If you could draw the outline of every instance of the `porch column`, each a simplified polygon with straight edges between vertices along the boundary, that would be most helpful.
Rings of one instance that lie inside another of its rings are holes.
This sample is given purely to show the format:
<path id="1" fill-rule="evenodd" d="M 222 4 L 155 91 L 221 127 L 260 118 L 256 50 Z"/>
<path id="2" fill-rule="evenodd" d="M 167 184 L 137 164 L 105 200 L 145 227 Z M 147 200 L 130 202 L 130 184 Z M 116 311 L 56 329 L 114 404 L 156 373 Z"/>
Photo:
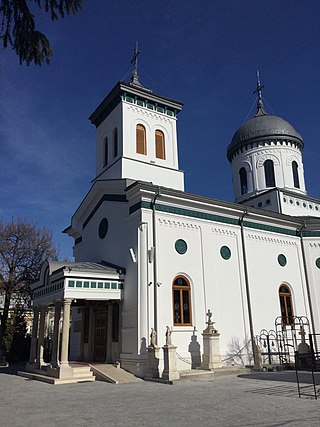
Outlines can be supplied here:
<path id="1" fill-rule="evenodd" d="M 113 304 L 108 304 L 107 321 L 107 339 L 106 358 L 106 362 L 112 362 L 112 330 L 113 326 L 112 324 L 113 308 Z"/>
<path id="2" fill-rule="evenodd" d="M 34 365 L 37 353 L 37 336 L 38 332 L 39 314 L 39 307 L 34 307 L 33 310 L 33 319 L 32 330 L 31 345 L 30 350 L 29 365 Z"/>
<path id="3" fill-rule="evenodd" d="M 41 369 L 41 367 L 44 363 L 43 357 L 44 349 L 44 343 L 45 323 L 46 312 L 47 306 L 45 305 L 41 305 L 40 308 L 40 313 L 39 332 L 38 341 L 37 354 L 36 365 L 38 369 Z"/>
<path id="4" fill-rule="evenodd" d="M 59 366 L 58 353 L 59 355 L 59 336 L 60 322 L 61 314 L 62 302 L 58 301 L 54 303 L 55 307 L 54 320 L 54 326 L 53 337 L 52 348 L 51 367 L 56 368 Z"/>
<path id="5" fill-rule="evenodd" d="M 94 308 L 92 304 L 90 305 L 89 320 L 89 330 L 88 349 L 88 360 L 91 361 L 94 359 L 94 332 L 95 334 L 94 325 Z"/>
<path id="6" fill-rule="evenodd" d="M 68 354 L 69 340 L 70 318 L 70 308 L 72 300 L 73 299 L 64 299 L 63 302 L 63 318 L 62 335 L 61 356 L 61 364 L 68 364 Z"/>

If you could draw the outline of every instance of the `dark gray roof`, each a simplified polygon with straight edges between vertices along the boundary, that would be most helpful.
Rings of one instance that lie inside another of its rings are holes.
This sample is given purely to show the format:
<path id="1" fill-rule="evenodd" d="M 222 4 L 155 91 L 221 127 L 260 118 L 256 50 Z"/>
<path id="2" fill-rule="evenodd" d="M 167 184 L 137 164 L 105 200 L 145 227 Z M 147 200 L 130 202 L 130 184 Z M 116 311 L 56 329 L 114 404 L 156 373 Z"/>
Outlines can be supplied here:
<path id="1" fill-rule="evenodd" d="M 121 272 L 125 274 L 125 268 L 103 261 L 101 263 L 89 262 L 55 262 L 49 261 L 49 264 L 51 264 L 51 271 L 53 274 L 61 270 L 61 269 L 68 268 L 72 269 L 76 271 L 85 271 L 90 272 L 90 271 L 98 273 L 117 273 Z"/>
<path id="2" fill-rule="evenodd" d="M 237 130 L 232 139 L 232 143 L 228 146 L 227 155 L 230 161 L 234 152 L 234 151 L 245 146 L 249 143 L 255 142 L 260 139 L 266 141 L 266 140 L 283 139 L 290 140 L 296 142 L 301 149 L 303 148 L 303 140 L 300 134 L 294 129 L 292 125 L 280 117 L 266 114 L 258 114 L 247 121 Z"/>

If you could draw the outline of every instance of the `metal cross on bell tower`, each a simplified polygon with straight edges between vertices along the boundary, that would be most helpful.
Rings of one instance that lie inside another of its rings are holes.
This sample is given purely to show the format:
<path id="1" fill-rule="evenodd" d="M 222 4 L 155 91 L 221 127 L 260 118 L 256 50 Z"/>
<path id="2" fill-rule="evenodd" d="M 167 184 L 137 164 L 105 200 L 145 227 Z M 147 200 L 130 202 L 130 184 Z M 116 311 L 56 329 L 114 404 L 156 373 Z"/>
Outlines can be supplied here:
<path id="1" fill-rule="evenodd" d="M 136 40 L 136 45 L 134 50 L 133 55 L 131 62 L 132 65 L 133 63 L 133 70 L 131 79 L 131 83 L 140 86 L 142 86 L 139 81 L 137 69 L 138 69 L 138 56 L 140 53 L 139 49 L 138 48 L 138 43 Z"/>

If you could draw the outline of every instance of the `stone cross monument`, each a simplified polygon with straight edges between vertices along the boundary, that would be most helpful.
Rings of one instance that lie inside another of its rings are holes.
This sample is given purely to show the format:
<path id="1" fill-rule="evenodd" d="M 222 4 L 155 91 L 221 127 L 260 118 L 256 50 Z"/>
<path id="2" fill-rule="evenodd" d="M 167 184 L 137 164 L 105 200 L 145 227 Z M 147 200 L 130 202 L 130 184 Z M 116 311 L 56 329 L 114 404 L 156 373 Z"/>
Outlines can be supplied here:
<path id="1" fill-rule="evenodd" d="M 203 337 L 203 350 L 201 368 L 207 370 L 213 370 L 216 368 L 220 368 L 222 367 L 220 351 L 219 340 L 220 335 L 214 326 L 214 322 L 212 322 L 212 313 L 209 308 L 206 314 L 208 321 L 206 322 L 207 326 L 203 331 L 202 335 Z"/>

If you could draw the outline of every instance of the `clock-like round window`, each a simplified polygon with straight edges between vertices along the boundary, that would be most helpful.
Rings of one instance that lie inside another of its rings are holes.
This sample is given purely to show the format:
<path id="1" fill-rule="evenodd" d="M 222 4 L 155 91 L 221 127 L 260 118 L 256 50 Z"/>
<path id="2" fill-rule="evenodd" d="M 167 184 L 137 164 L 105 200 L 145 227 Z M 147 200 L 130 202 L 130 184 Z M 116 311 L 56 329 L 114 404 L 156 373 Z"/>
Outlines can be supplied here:
<path id="1" fill-rule="evenodd" d="M 287 260 L 285 256 L 286 255 L 280 254 L 278 257 L 278 261 L 279 265 L 283 267 L 287 264 Z"/>
<path id="2" fill-rule="evenodd" d="M 231 252 L 230 248 L 226 246 L 222 246 L 220 250 L 220 254 L 223 259 L 228 260 L 229 260 L 231 256 Z"/>
<path id="3" fill-rule="evenodd" d="M 320 270 L 320 258 L 317 258 L 315 262 L 315 263 L 318 269 L 319 268 Z"/>
<path id="4" fill-rule="evenodd" d="M 98 229 L 99 236 L 101 239 L 105 238 L 106 235 L 108 231 L 108 222 L 107 218 L 103 218 L 100 223 L 99 226 L 99 231 Z"/>
<path id="5" fill-rule="evenodd" d="M 187 243 L 182 239 L 178 239 L 175 243 L 175 247 L 176 251 L 180 254 L 185 254 L 187 251 Z"/>

